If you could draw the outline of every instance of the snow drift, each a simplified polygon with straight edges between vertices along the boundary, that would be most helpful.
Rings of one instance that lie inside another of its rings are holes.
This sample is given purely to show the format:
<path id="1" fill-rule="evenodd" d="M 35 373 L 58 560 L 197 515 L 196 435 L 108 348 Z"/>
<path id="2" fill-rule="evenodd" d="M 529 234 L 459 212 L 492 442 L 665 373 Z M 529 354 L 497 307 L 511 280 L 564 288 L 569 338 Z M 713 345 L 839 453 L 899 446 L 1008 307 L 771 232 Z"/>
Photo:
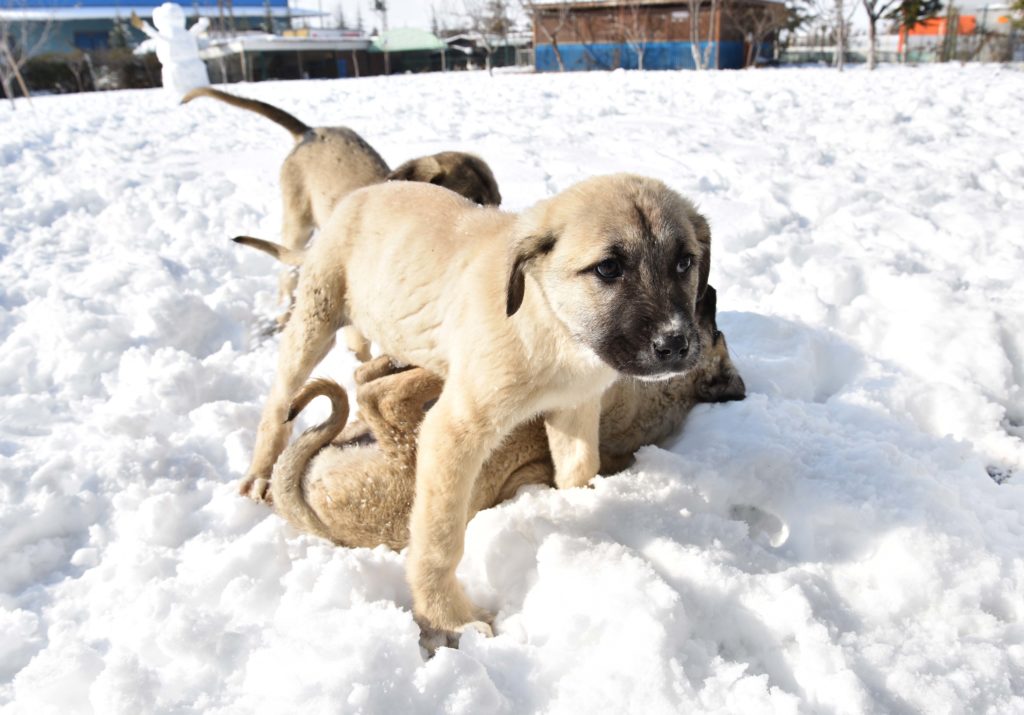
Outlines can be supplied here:
<path id="1" fill-rule="evenodd" d="M 276 310 L 273 261 L 227 242 L 238 233 L 276 237 L 280 215 L 276 171 L 292 140 L 262 118 L 217 104 L 160 107 L 151 91 L 36 98 L 35 110 L 0 108 L 0 697 L 6 712 L 508 712 L 1024 712 L 1024 261 L 1024 144 L 1015 128 L 1024 105 L 1024 73 L 1004 66 L 937 66 L 839 74 L 825 70 L 700 73 L 601 73 L 554 76 L 459 74 L 236 86 L 229 89 L 280 105 L 311 124 L 347 124 L 363 134 L 391 162 L 446 149 L 475 150 L 492 164 L 509 208 L 518 209 L 592 174 L 626 170 L 656 176 L 697 201 L 714 227 L 712 282 L 719 291 L 720 322 L 751 394 L 745 402 L 699 407 L 672 443 L 642 450 L 635 468 L 584 491 L 531 490 L 472 521 L 460 575 L 474 600 L 498 613 L 496 638 L 469 637 L 423 662 L 399 553 L 335 548 L 292 531 L 266 509 L 236 496 L 274 364 L 276 340 L 262 336 Z M 338 350 L 318 370 L 351 386 L 352 357 Z"/>

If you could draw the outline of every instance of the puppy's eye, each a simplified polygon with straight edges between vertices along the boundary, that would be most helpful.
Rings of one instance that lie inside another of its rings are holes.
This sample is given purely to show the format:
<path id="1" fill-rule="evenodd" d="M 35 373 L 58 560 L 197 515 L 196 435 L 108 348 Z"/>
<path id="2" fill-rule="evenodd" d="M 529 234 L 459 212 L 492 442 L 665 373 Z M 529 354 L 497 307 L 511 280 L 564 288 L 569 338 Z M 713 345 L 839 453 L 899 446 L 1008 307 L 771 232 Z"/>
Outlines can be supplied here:
<path id="1" fill-rule="evenodd" d="M 622 276 L 623 272 L 621 263 L 616 259 L 606 259 L 596 265 L 594 270 L 600 278 L 606 281 L 612 281 Z"/>
<path id="2" fill-rule="evenodd" d="M 682 274 L 686 272 L 692 265 L 692 256 L 687 255 L 682 258 L 677 262 L 676 269 L 676 273 Z"/>

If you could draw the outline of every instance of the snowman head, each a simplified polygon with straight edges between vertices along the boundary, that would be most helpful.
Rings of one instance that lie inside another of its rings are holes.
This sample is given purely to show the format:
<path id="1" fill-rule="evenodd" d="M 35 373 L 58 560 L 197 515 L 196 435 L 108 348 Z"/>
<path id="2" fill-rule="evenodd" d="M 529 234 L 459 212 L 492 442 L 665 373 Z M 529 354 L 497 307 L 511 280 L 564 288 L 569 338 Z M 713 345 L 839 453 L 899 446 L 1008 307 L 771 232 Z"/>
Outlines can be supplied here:
<path id="1" fill-rule="evenodd" d="M 176 3 L 166 2 L 153 9 L 153 21 L 158 31 L 169 34 L 174 30 L 184 29 L 185 25 L 185 16 L 182 7 Z"/>

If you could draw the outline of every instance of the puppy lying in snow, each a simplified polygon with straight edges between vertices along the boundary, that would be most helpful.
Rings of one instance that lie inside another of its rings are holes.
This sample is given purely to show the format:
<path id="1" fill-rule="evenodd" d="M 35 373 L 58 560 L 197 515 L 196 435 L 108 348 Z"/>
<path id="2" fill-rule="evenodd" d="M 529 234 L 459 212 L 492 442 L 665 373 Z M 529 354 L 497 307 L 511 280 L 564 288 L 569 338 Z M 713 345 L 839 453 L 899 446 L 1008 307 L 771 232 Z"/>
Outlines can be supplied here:
<path id="1" fill-rule="evenodd" d="M 357 189 L 389 180 L 402 180 L 432 183 L 449 189 L 481 205 L 500 205 L 501 197 L 491 169 L 483 159 L 471 154 L 449 151 L 410 160 L 391 171 L 381 156 L 357 133 L 346 127 L 310 127 L 292 115 L 267 103 L 238 96 L 207 87 L 201 87 L 188 92 L 181 101 L 187 103 L 198 97 L 208 97 L 264 116 L 290 132 L 296 143 L 282 165 L 280 175 L 283 205 L 282 242 L 287 249 L 300 250 L 306 246 L 315 228 L 321 227 L 336 205 L 346 196 Z M 280 297 L 288 306 L 293 302 L 296 279 L 293 271 L 283 271 L 280 280 Z M 287 313 L 278 321 L 283 324 L 287 317 Z"/>
<path id="2" fill-rule="evenodd" d="M 288 419 L 293 419 L 314 397 L 327 396 L 332 402 L 332 413 L 326 421 L 304 433 L 278 457 L 271 482 L 274 509 L 294 527 L 348 547 L 372 547 L 382 544 L 399 551 L 409 542 L 409 517 L 415 492 L 416 434 L 429 404 L 440 396 L 443 379 L 422 368 L 397 369 L 386 355 L 361 366 L 356 372 L 358 411 L 364 424 L 352 423 L 345 429 L 349 411 L 346 393 L 337 383 L 320 379 L 305 384 L 293 401 Z M 718 402 L 743 399 L 746 388 L 730 358 L 725 338 L 716 328 L 716 291 L 710 286 L 698 306 L 698 329 L 704 332 L 708 347 L 697 366 L 686 374 L 657 383 L 621 377 L 605 394 L 602 405 L 600 436 L 602 473 L 618 472 L 633 462 L 633 453 L 642 446 L 660 441 L 678 431 L 688 413 L 698 402 Z M 488 459 L 473 486 L 468 518 L 513 496 L 526 484 L 553 485 L 554 470 L 542 421 L 537 418 L 518 427 Z M 367 444 L 367 435 L 376 442 Z"/>

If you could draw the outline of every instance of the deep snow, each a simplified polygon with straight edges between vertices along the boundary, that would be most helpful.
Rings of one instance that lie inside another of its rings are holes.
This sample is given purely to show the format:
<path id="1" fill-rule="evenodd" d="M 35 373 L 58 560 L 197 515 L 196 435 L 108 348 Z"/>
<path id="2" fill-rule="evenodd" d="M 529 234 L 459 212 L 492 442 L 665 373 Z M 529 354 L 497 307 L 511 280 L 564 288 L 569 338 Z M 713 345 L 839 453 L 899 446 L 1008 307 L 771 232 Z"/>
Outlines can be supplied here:
<path id="1" fill-rule="evenodd" d="M 496 638 L 466 637 L 461 647 L 422 661 L 399 553 L 340 549 L 296 533 L 263 507 L 236 496 L 275 359 L 275 340 L 261 336 L 275 312 L 276 268 L 268 258 L 227 242 L 233 234 L 278 235 L 277 168 L 292 143 L 285 132 L 261 118 L 212 102 L 170 107 L 157 90 L 38 98 L 0 115 L 0 705 L 9 713 L 272 712 L 1024 712 L 1024 206 L 1024 72 L 1008 67 L 951 65 L 844 73 L 818 69 L 706 73 L 601 73 L 554 76 L 459 74 L 231 86 L 229 90 L 271 101 L 311 123 L 352 125 L 392 163 L 445 148 L 478 151 L 492 164 L 509 209 L 518 209 L 592 174 L 629 170 L 659 177 L 697 201 L 712 221 L 720 322 L 751 393 L 743 403 L 699 407 L 669 449 L 645 447 L 635 468 L 584 491 L 533 490 L 472 520 L 460 574 L 472 597 L 498 613 Z M 349 384 L 353 358 L 337 350 L 319 370 Z"/>

